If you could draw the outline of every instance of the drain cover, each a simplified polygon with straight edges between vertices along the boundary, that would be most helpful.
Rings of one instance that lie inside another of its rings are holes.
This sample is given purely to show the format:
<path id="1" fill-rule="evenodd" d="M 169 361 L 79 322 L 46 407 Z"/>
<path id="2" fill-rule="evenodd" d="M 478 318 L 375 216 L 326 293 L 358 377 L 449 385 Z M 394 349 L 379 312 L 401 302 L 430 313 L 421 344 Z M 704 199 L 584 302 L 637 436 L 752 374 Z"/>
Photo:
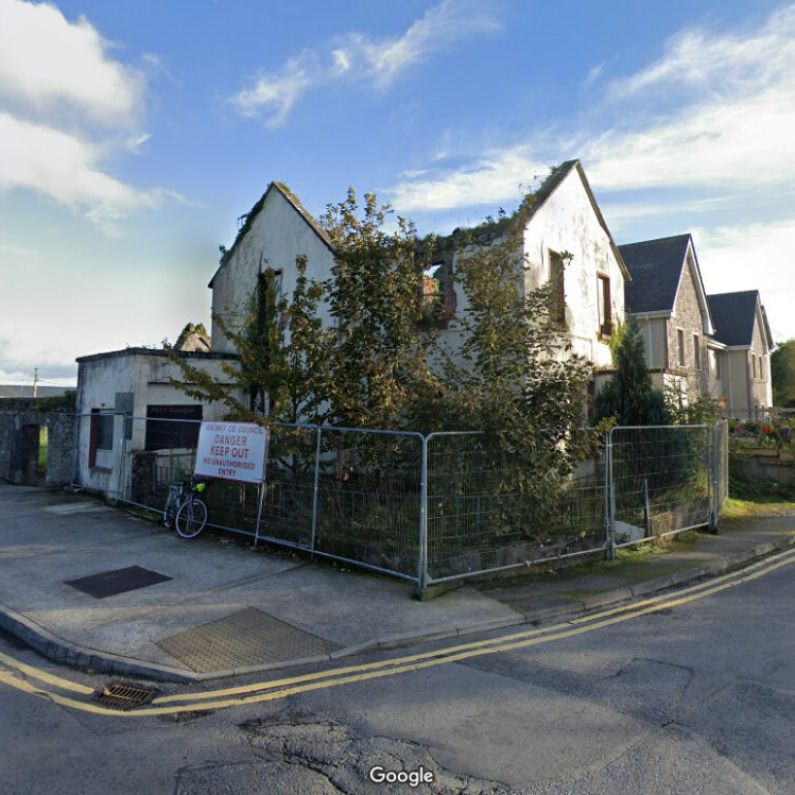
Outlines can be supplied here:
<path id="1" fill-rule="evenodd" d="M 64 582 L 67 584 L 97 598 L 104 598 L 170 580 L 171 577 L 137 566 L 133 566 L 122 569 L 103 572 L 94 575 Z"/>
<path id="2" fill-rule="evenodd" d="M 156 642 L 162 649 L 197 672 L 204 673 L 241 667 L 259 665 L 327 654 L 340 647 L 334 643 L 295 627 L 255 608 L 246 608 L 227 617 L 170 636 Z"/>
<path id="3" fill-rule="evenodd" d="M 150 702 L 157 692 L 156 688 L 133 685 L 120 681 L 111 684 L 96 692 L 94 700 L 107 706 L 116 707 L 123 710 L 134 708 Z"/>

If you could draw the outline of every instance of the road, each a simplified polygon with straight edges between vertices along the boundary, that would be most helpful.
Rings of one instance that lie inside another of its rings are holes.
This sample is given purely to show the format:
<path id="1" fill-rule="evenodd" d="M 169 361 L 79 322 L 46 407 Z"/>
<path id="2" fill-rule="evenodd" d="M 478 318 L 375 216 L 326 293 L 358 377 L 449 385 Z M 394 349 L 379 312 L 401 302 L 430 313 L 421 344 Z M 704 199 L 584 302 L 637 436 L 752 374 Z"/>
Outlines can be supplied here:
<path id="1" fill-rule="evenodd" d="M 118 714 L 93 702 L 86 693 L 108 679 L 57 667 L 5 637 L 0 639 L 0 746 L 3 793 L 235 793 L 357 793 L 361 792 L 504 793 L 793 793 L 795 783 L 795 551 L 752 568 L 621 611 L 609 610 L 580 622 L 545 628 L 527 627 L 457 644 L 446 643 L 346 661 L 347 672 L 291 671 L 282 684 L 234 681 L 208 684 L 213 693 L 161 684 L 157 701 L 137 711 Z M 420 786 L 369 782 L 372 767 L 434 777 Z"/>

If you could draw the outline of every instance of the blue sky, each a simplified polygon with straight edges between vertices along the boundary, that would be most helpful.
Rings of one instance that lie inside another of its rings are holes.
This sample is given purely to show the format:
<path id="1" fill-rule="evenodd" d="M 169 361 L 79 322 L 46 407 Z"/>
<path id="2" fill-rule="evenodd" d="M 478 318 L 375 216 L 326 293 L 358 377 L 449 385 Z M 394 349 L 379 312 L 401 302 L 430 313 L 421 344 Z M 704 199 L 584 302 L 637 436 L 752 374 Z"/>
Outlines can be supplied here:
<path id="1" fill-rule="evenodd" d="M 348 186 L 374 191 L 427 232 L 476 222 L 499 207 L 513 209 L 524 191 L 553 164 L 579 156 L 618 243 L 692 232 L 708 292 L 760 288 L 777 340 L 795 336 L 795 5 L 770 2 L 529 2 L 524 0 L 348 2 L 62 2 L 45 4 L 0 0 L 0 382 L 29 381 L 36 366 L 45 381 L 75 378 L 75 356 L 175 338 L 186 321 L 209 321 L 210 291 L 205 287 L 217 264 L 218 246 L 233 241 L 237 217 L 249 210 L 273 178 L 288 183 L 313 214 L 343 197 Z"/>

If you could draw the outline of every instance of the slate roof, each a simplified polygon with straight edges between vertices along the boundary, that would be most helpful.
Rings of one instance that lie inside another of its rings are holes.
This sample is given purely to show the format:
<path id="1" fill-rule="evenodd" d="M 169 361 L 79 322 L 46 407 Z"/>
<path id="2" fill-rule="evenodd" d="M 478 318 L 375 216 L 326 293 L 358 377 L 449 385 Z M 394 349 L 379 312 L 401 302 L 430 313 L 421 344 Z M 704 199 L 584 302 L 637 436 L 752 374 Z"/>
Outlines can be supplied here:
<path id="1" fill-rule="evenodd" d="M 752 342 L 757 303 L 760 299 L 758 290 L 709 295 L 707 298 L 715 327 L 715 339 L 728 346 L 751 346 Z M 767 333 L 770 338 L 766 328 L 763 333 Z"/>
<path id="2" fill-rule="evenodd" d="M 673 310 L 677 291 L 685 261 L 687 249 L 691 239 L 689 234 L 675 236 L 623 245 L 618 247 L 633 280 L 625 285 L 625 302 L 628 310 L 634 313 L 665 311 L 669 312 Z"/>

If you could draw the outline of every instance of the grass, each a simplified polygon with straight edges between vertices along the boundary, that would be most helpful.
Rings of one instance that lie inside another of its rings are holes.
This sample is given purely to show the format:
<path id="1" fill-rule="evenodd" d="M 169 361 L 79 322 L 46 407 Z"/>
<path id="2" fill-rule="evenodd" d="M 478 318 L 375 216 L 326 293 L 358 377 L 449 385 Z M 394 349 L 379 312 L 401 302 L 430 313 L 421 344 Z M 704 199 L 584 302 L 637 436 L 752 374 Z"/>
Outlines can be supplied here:
<path id="1" fill-rule="evenodd" d="M 48 430 L 46 426 L 42 425 L 39 431 L 39 437 L 38 460 L 37 464 L 39 473 L 44 474 L 46 473 L 48 450 Z"/>
<path id="2" fill-rule="evenodd" d="M 780 516 L 795 515 L 795 502 L 791 500 L 782 500 L 774 495 L 765 497 L 753 499 L 729 498 L 721 514 L 721 520 L 739 519 L 756 516 Z"/>

